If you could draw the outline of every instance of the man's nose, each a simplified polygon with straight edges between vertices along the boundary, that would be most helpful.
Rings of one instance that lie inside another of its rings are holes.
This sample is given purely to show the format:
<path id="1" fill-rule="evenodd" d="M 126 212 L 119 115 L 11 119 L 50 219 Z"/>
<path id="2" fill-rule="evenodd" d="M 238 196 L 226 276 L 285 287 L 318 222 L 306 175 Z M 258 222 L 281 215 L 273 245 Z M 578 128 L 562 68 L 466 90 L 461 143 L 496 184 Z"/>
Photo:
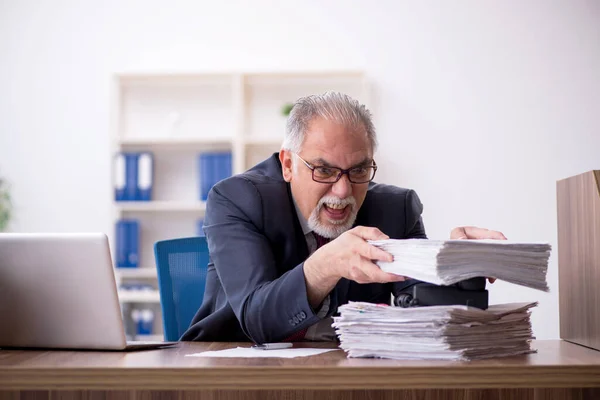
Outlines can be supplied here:
<path id="1" fill-rule="evenodd" d="M 344 199 L 352 194 L 352 184 L 349 180 L 347 174 L 344 174 L 337 182 L 332 185 L 332 193 L 339 198 Z"/>

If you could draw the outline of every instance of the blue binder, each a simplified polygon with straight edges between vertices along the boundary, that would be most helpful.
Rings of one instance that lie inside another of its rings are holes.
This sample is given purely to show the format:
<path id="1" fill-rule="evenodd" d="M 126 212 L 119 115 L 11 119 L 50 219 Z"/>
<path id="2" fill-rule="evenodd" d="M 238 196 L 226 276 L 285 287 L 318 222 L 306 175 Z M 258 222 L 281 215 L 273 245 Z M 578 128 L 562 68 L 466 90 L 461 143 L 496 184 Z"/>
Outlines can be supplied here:
<path id="1" fill-rule="evenodd" d="M 228 152 L 225 157 L 225 177 L 231 177 L 233 174 L 233 166 L 232 153 L 230 152 Z"/>
<path id="2" fill-rule="evenodd" d="M 199 162 L 200 194 L 200 199 L 206 201 L 210 189 L 218 182 L 232 175 L 232 156 L 231 152 L 220 152 L 216 153 L 201 153 L 199 157 Z"/>
<path id="3" fill-rule="evenodd" d="M 154 158 L 152 153 L 148 152 L 137 153 L 127 152 L 120 152 L 115 157 L 115 201 L 148 201 L 152 200 L 154 177 Z"/>
<path id="4" fill-rule="evenodd" d="M 203 202 L 207 200 L 208 193 L 212 185 L 212 153 L 202 153 L 199 157 L 199 166 L 200 194 L 200 198 Z"/>
<path id="5" fill-rule="evenodd" d="M 139 261 L 139 221 L 134 219 L 122 219 L 116 222 L 116 266 L 122 268 L 134 268 L 138 267 Z"/>
<path id="6" fill-rule="evenodd" d="M 125 157 L 123 153 L 116 153 L 114 160 L 114 173 L 115 197 L 115 201 L 124 201 L 126 197 L 125 193 L 126 183 L 126 161 Z"/>
<path id="7" fill-rule="evenodd" d="M 125 194 L 124 200 L 129 201 L 136 201 L 138 198 L 138 163 L 139 153 L 123 153 L 125 160 L 126 177 Z"/>
<path id="8" fill-rule="evenodd" d="M 221 169 L 222 171 L 222 158 L 220 153 L 214 153 L 212 154 L 211 163 L 211 169 L 212 173 L 211 184 L 211 189 L 218 181 L 219 183 L 222 174 Z"/>
<path id="9" fill-rule="evenodd" d="M 150 309 L 142 309 L 140 315 L 140 319 L 137 325 L 137 334 L 142 335 L 146 335 L 151 334 L 153 330 L 154 320 L 154 312 Z"/>
<path id="10" fill-rule="evenodd" d="M 152 333 L 153 329 L 154 318 L 154 314 L 153 310 L 146 308 L 148 309 L 134 309 L 131 316 L 136 326 L 136 335 L 147 335 Z"/>
<path id="11" fill-rule="evenodd" d="M 228 178 L 232 175 L 232 155 L 230 151 L 225 153 L 218 154 L 218 179 L 214 182 L 216 183 L 221 180 Z"/>
<path id="12" fill-rule="evenodd" d="M 137 193 L 136 200 L 141 201 L 148 201 L 152 200 L 152 193 L 154 178 L 153 154 L 149 152 L 138 153 L 137 166 L 137 181 L 136 185 L 137 189 Z"/>

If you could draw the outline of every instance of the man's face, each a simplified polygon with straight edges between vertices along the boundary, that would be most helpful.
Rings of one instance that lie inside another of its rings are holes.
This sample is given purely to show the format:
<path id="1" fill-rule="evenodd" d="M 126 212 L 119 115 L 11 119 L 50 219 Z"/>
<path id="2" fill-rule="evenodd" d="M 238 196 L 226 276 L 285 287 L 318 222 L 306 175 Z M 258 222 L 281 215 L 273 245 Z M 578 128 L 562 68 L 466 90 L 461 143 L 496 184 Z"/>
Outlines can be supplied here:
<path id="1" fill-rule="evenodd" d="M 293 196 L 302 214 L 312 229 L 319 235 L 329 238 L 335 238 L 352 227 L 359 209 L 363 202 L 368 188 L 368 183 L 355 184 L 350 182 L 346 173 L 335 183 L 323 183 L 315 182 L 312 178 L 312 171 L 295 154 L 283 149 L 280 154 L 284 179 L 290 183 Z M 343 125 L 319 118 L 312 121 L 306 134 L 299 156 L 313 166 L 337 167 L 345 169 L 372 164 L 372 148 L 364 128 L 355 131 Z"/>

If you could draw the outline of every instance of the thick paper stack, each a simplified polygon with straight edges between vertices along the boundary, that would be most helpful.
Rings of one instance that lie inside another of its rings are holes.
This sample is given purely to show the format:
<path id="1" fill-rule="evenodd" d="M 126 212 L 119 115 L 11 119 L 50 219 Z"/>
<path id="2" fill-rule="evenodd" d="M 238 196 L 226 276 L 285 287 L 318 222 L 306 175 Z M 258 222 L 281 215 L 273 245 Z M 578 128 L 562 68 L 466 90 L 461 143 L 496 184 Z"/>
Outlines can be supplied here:
<path id="1" fill-rule="evenodd" d="M 431 283 L 447 285 L 475 277 L 493 277 L 516 284 L 540 290 L 548 291 L 546 276 L 551 247 L 548 243 L 525 243 L 503 240 L 435 240 L 419 239 L 397 240 L 369 241 L 374 245 L 385 250 L 394 256 L 394 262 L 377 262 L 381 269 L 385 271 Z"/>
<path id="2" fill-rule="evenodd" d="M 340 316 L 334 318 L 334 327 L 344 350 L 352 357 L 372 357 L 402 359 L 459 360 L 498 357 L 531 353 L 530 342 L 532 338 L 530 311 L 538 303 L 517 303 L 491 306 L 486 310 L 460 305 L 405 308 L 354 302 L 339 307 Z M 546 243 L 523 243 L 500 240 L 442 240 L 409 239 L 395 240 L 371 241 L 372 244 L 389 252 L 395 257 L 393 262 L 377 262 L 382 270 L 439 285 L 448 285 L 476 277 L 493 277 L 532 288 L 548 291 L 546 276 L 551 247 Z"/>
<path id="3" fill-rule="evenodd" d="M 340 347 L 347 352 L 349 357 L 368 357 L 421 360 L 465 360 L 507 356 L 531 353 L 530 342 L 532 335 L 529 309 L 538 303 L 517 303 L 491 306 L 486 310 L 465 306 L 440 306 L 405 308 L 359 302 L 351 302 L 338 308 L 341 315 L 334 318 L 333 326 L 340 339 Z"/>

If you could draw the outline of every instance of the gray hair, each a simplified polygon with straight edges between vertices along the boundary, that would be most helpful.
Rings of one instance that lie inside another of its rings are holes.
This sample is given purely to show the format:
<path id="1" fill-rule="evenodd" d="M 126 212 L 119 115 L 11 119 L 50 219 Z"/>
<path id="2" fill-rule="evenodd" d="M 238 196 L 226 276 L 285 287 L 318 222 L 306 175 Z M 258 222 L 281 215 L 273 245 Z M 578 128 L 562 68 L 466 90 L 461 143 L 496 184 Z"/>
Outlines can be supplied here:
<path id="1" fill-rule="evenodd" d="M 312 95 L 300 98 L 294 103 L 287 121 L 284 140 L 282 145 L 282 149 L 298 153 L 301 149 L 305 136 L 307 130 L 311 121 L 316 117 L 320 117 L 330 121 L 334 121 L 343 124 L 348 127 L 357 129 L 364 128 L 372 147 L 374 153 L 377 146 L 377 140 L 371 112 L 362 104 L 348 95 L 337 92 L 329 91 L 319 95 Z"/>

